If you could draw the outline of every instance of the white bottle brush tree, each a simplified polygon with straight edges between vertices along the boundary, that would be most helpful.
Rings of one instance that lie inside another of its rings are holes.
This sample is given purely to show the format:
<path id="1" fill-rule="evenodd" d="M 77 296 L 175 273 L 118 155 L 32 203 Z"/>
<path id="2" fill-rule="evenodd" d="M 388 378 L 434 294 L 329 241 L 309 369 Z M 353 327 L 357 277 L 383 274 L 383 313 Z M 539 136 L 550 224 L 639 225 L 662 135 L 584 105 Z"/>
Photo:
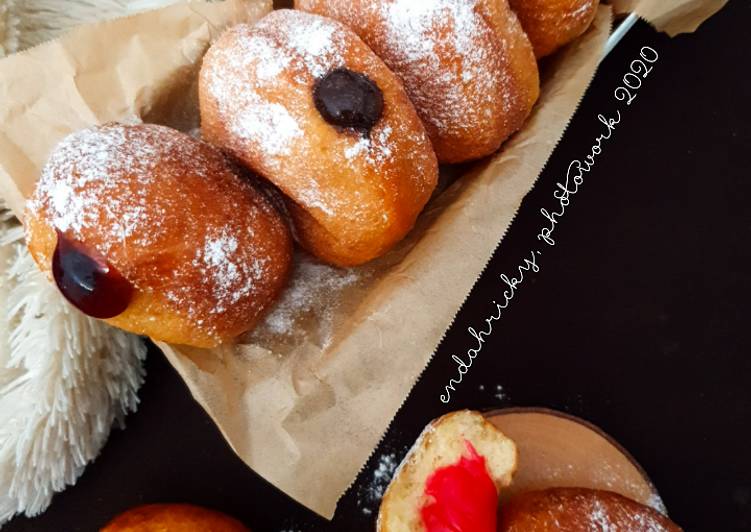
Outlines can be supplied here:
<path id="1" fill-rule="evenodd" d="M 0 527 L 16 514 L 36 515 L 48 507 L 54 494 L 75 483 L 88 463 L 95 459 L 103 447 L 114 424 L 119 423 L 138 406 L 137 392 L 144 379 L 143 361 L 147 352 L 143 340 L 83 315 L 64 300 L 54 285 L 38 270 L 25 246 L 22 227 L 0 201 Z M 168 4 L 172 0 L 0 0 L 0 57 L 54 37 L 80 23 L 126 15 L 141 10 Z"/>
<path id="2" fill-rule="evenodd" d="M 137 391 L 145 378 L 142 363 L 146 353 L 145 343 L 138 337 L 118 330 L 82 314 L 65 301 L 56 288 L 37 268 L 25 246 L 21 227 L 5 213 L 0 224 L 0 526 L 18 512 L 33 516 L 46 509 L 55 493 L 76 482 L 87 463 L 96 458 L 107 439 L 114 422 L 121 423 L 126 414 L 137 409 Z"/>

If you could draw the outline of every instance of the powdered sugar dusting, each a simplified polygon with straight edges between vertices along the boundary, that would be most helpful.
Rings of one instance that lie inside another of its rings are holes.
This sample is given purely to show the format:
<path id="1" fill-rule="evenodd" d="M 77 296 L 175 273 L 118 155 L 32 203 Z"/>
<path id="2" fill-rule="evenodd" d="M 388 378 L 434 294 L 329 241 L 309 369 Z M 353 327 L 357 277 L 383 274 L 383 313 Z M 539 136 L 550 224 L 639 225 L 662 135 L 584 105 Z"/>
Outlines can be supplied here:
<path id="1" fill-rule="evenodd" d="M 619 467 L 607 462 L 603 462 L 591 473 L 595 488 L 627 494 L 641 494 L 644 488 L 643 482 L 635 482 L 628 480 L 629 476 Z M 562 479 L 570 479 L 577 468 L 571 463 L 560 463 L 545 470 L 545 476 L 560 486 Z M 645 504 L 662 514 L 667 516 L 667 510 L 659 494 L 653 492 Z M 502 387 L 498 384 L 497 388 L 503 393 Z"/>
<path id="2" fill-rule="evenodd" d="M 122 184 L 118 181 L 125 175 L 134 176 L 138 183 L 145 186 L 153 179 L 152 173 L 155 157 L 155 148 L 144 140 L 129 135 L 125 127 L 107 127 L 86 129 L 68 136 L 56 147 L 42 173 L 35 198 L 28 206 L 34 212 L 39 212 L 45 205 L 49 206 L 48 214 L 52 226 L 77 238 L 83 229 L 98 226 L 111 235 L 114 242 L 130 236 L 146 209 L 146 196 L 141 187 L 135 187 L 131 197 L 122 200 L 116 192 Z M 98 206 L 102 197 L 109 197 L 111 202 L 109 212 L 114 215 L 101 218 Z M 112 154 L 122 154 L 116 158 Z"/>
<path id="3" fill-rule="evenodd" d="M 244 256 L 238 253 L 238 240 L 226 227 L 217 237 L 208 236 L 202 248 L 197 249 L 193 265 L 213 284 L 213 292 L 217 303 L 210 312 L 219 313 L 225 312 L 227 308 L 252 292 L 255 283 L 260 279 L 264 272 L 264 266 L 268 261 L 268 257 L 258 257 L 248 262 Z"/>
<path id="4" fill-rule="evenodd" d="M 208 91 L 218 104 L 221 115 L 227 122 L 232 133 L 241 139 L 262 146 L 266 155 L 271 159 L 290 154 L 292 145 L 304 135 L 300 120 L 301 110 L 295 106 L 295 97 L 276 102 L 273 96 L 280 88 L 279 77 L 288 75 L 303 85 L 323 76 L 331 70 L 343 64 L 344 43 L 335 23 L 322 18 L 295 12 L 286 12 L 283 16 L 271 15 L 254 26 L 238 25 L 230 30 L 224 39 L 232 43 L 228 46 L 216 46 L 211 49 L 210 67 L 205 77 Z M 273 36 L 281 33 L 284 37 L 283 42 L 276 41 Z"/>
<path id="5" fill-rule="evenodd" d="M 669 532 L 676 529 L 667 517 L 634 501 L 611 492 L 576 488 L 554 488 L 538 492 L 532 492 L 527 495 L 533 498 L 522 505 L 530 512 L 523 521 L 527 526 L 537 523 L 548 529 L 552 526 L 556 530 L 574 530 L 584 532 Z M 516 523 L 512 528 L 519 528 L 520 524 Z"/>
<path id="6" fill-rule="evenodd" d="M 224 69 L 212 69 L 208 79 L 208 89 L 218 103 L 223 116 L 227 118 L 229 128 L 238 138 L 262 144 L 271 156 L 286 155 L 290 153 L 290 145 L 296 139 L 302 136 L 302 131 L 295 117 L 285 105 L 268 101 L 262 97 L 258 89 L 275 80 L 290 64 L 291 58 L 281 52 L 272 40 L 263 35 L 252 32 L 248 26 L 242 25 L 229 30 L 238 36 L 234 41 L 235 45 L 231 47 L 214 47 L 210 53 L 215 55 L 214 60 L 219 64 L 224 65 Z M 251 77 L 257 80 L 255 84 L 251 83 Z"/>
<path id="7" fill-rule="evenodd" d="M 601 532 L 615 532 L 615 526 L 611 521 L 609 516 L 605 508 L 600 500 L 596 499 L 593 501 L 589 516 L 589 521 L 594 530 Z"/>
<path id="8" fill-rule="evenodd" d="M 342 62 L 342 45 L 336 43 L 335 29 L 333 25 L 323 19 L 317 18 L 312 20 L 307 24 L 303 24 L 295 31 L 289 34 L 287 43 L 293 52 L 302 58 L 308 72 L 316 78 L 320 78 L 327 74 L 334 66 L 339 66 Z"/>
<path id="9" fill-rule="evenodd" d="M 661 515 L 645 511 L 635 512 L 618 501 L 610 498 L 610 494 L 602 494 L 593 491 L 591 496 L 575 495 L 581 501 L 574 506 L 580 507 L 586 512 L 587 522 L 587 530 L 593 532 L 613 532 L 628 531 L 651 532 L 665 532 L 669 529 L 663 524 Z"/>
<path id="10" fill-rule="evenodd" d="M 289 155 L 291 142 L 295 139 L 301 137 L 303 133 L 295 119 L 282 104 L 256 102 L 246 108 L 231 122 L 231 128 L 234 133 L 242 138 L 251 139 L 263 139 L 264 146 L 268 153 L 274 156 Z"/>
<path id="11" fill-rule="evenodd" d="M 413 460 L 415 455 L 423 445 L 425 441 L 429 441 L 435 435 L 435 426 L 431 423 L 425 427 L 411 447 L 405 447 L 399 452 L 392 452 L 381 454 L 374 470 L 368 483 L 361 488 L 358 494 L 358 505 L 366 516 L 377 512 L 383 497 L 391 482 L 400 475 L 403 468 Z"/>
<path id="12" fill-rule="evenodd" d="M 505 2 L 497 4 L 478 0 L 382 0 L 371 2 L 325 2 L 321 0 L 300 0 L 302 8 L 331 16 L 350 25 L 402 80 L 406 90 L 424 123 L 439 156 L 449 163 L 485 155 L 496 149 L 501 141 L 521 126 L 529 111 L 530 104 L 536 93 L 534 82 L 536 65 L 531 47 L 516 17 Z"/>
<path id="13" fill-rule="evenodd" d="M 298 191 L 297 196 L 298 201 L 300 201 L 310 209 L 317 209 L 329 216 L 334 216 L 337 208 L 341 206 L 334 195 L 324 193 L 318 183 L 314 180 L 310 180 L 307 187 Z"/>
<path id="14" fill-rule="evenodd" d="M 385 126 L 373 136 L 363 137 L 345 149 L 344 153 L 347 160 L 352 161 L 363 160 L 368 164 L 375 167 L 382 165 L 393 155 L 393 144 L 390 140 L 394 130 L 389 126 Z"/>
<path id="15" fill-rule="evenodd" d="M 312 320 L 322 347 L 326 346 L 331 341 L 334 330 L 334 323 L 337 310 L 336 302 L 340 300 L 344 291 L 355 287 L 367 277 L 367 269 L 339 269 L 318 262 L 307 254 L 300 252 L 296 257 L 296 268 L 287 288 L 265 319 L 251 335 L 256 339 L 270 339 L 278 341 L 294 341 L 302 327 L 303 321 Z"/>
<path id="16" fill-rule="evenodd" d="M 410 61 L 420 61 L 430 54 L 436 55 L 437 42 L 435 38 L 421 39 L 414 38 L 414 34 L 422 34 L 429 29 L 436 29 L 440 24 L 438 16 L 453 23 L 454 30 L 448 37 L 457 53 L 463 56 L 463 65 L 467 71 L 466 75 L 470 77 L 474 74 L 471 67 L 473 59 L 472 54 L 477 34 L 471 32 L 480 30 L 477 16 L 474 11 L 476 1 L 438 0 L 427 2 L 408 0 L 397 0 L 384 3 L 388 19 L 391 23 L 390 30 L 399 37 L 412 36 L 401 44 L 405 58 Z"/>
<path id="17" fill-rule="evenodd" d="M 657 493 L 653 493 L 647 502 L 647 505 L 664 515 L 668 515 L 667 509 L 661 497 Z"/>
<path id="18" fill-rule="evenodd" d="M 481 42 L 494 42 L 498 39 L 478 11 L 478 0 L 437 0 L 429 2 L 409 0 L 394 0 L 390 2 L 379 2 L 382 19 L 386 21 L 386 33 L 381 40 L 388 51 L 386 60 L 404 79 L 406 87 L 417 107 L 428 121 L 440 131 L 448 131 L 470 127 L 467 121 L 473 119 L 472 113 L 467 113 L 468 105 L 481 106 L 501 101 L 507 112 L 515 99 L 508 80 L 493 58 L 487 46 L 477 45 Z M 459 68 L 453 69 L 446 64 L 446 57 L 455 57 Z M 473 86 L 471 94 L 480 101 L 467 101 L 469 83 Z"/>

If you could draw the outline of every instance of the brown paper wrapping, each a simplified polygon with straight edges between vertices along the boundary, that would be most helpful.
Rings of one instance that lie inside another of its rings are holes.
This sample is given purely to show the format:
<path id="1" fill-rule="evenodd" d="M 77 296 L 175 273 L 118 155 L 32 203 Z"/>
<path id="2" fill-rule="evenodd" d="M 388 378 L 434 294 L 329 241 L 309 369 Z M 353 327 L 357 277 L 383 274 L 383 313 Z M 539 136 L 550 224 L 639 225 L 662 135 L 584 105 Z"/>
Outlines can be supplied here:
<path id="1" fill-rule="evenodd" d="M 636 13 L 642 18 L 648 21 L 659 30 L 668 33 L 671 37 L 681 33 L 693 32 L 707 19 L 717 12 L 726 4 L 728 0 L 611 0 L 615 13 Z"/>
<path id="2" fill-rule="evenodd" d="M 476 166 L 432 202 L 406 241 L 386 257 L 356 271 L 331 270 L 300 258 L 297 277 L 315 273 L 305 291 L 293 284 L 286 299 L 311 303 L 281 316 L 289 322 L 283 335 L 266 325 L 237 345 L 208 351 L 160 344 L 166 356 L 183 377 L 197 401 L 207 410 L 237 454 L 254 470 L 293 498 L 324 516 L 332 517 L 337 501 L 356 476 L 421 373 L 461 305 L 510 224 L 524 196 L 530 190 L 567 125 L 597 68 L 611 27 L 611 8 L 602 6 L 591 30 L 547 64 L 540 101 L 524 129 L 510 140 L 499 155 Z M 0 193 L 19 217 L 49 152 L 64 135 L 88 125 L 114 120 L 159 122 L 189 131 L 198 125 L 195 90 L 196 70 L 208 45 L 224 27 L 239 20 L 254 20 L 270 9 L 270 1 L 230 1 L 218 4 L 182 4 L 137 16 L 82 28 L 63 38 L 0 62 Z"/>

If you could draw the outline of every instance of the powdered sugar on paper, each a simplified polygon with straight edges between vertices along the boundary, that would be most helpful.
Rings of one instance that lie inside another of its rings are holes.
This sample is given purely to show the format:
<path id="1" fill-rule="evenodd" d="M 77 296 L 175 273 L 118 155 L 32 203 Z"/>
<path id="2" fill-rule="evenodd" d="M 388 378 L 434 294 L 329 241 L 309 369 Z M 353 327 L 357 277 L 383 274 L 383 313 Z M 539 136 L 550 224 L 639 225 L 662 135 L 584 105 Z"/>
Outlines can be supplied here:
<path id="1" fill-rule="evenodd" d="M 344 291 L 354 288 L 368 277 L 369 268 L 341 269 L 322 264 L 302 251 L 295 256 L 296 267 L 288 286 L 265 319 L 252 334 L 252 338 L 279 341 L 293 341 L 303 328 L 301 323 L 310 320 L 315 330 L 322 348 L 331 342 L 334 332 L 337 303 L 342 297 Z"/>

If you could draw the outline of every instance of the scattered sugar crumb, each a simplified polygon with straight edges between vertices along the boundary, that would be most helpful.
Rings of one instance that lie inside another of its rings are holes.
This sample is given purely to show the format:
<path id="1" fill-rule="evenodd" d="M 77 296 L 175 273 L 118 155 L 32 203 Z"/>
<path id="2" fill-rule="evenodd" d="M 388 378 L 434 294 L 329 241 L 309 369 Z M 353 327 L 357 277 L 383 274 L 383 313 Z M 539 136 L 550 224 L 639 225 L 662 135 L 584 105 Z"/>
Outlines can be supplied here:
<path id="1" fill-rule="evenodd" d="M 329 345 L 333 337 L 339 308 L 338 303 L 342 298 L 343 292 L 357 286 L 368 277 L 370 270 L 366 268 L 350 269 L 341 269 L 323 264 L 304 252 L 297 252 L 295 259 L 295 268 L 288 286 L 264 320 L 251 334 L 251 339 L 263 343 L 270 341 L 293 341 L 298 338 L 302 339 L 304 332 L 312 327 L 322 347 Z"/>
<path id="2" fill-rule="evenodd" d="M 502 385 L 498 384 L 495 388 L 496 394 L 495 392 L 494 397 L 500 401 L 505 401 L 503 400 L 509 399 L 508 398 L 504 390 Z"/>
<path id="3" fill-rule="evenodd" d="M 357 501 L 358 506 L 363 514 L 367 516 L 377 513 L 381 500 L 399 465 L 400 461 L 397 457 L 397 453 L 383 453 L 379 458 L 376 466 L 367 484 L 359 489 Z"/>
<path id="4" fill-rule="evenodd" d="M 503 385 L 499 384 L 492 385 L 480 384 L 477 388 L 479 392 L 486 392 L 492 395 L 496 400 L 504 402 L 509 400 L 510 398 Z"/>

